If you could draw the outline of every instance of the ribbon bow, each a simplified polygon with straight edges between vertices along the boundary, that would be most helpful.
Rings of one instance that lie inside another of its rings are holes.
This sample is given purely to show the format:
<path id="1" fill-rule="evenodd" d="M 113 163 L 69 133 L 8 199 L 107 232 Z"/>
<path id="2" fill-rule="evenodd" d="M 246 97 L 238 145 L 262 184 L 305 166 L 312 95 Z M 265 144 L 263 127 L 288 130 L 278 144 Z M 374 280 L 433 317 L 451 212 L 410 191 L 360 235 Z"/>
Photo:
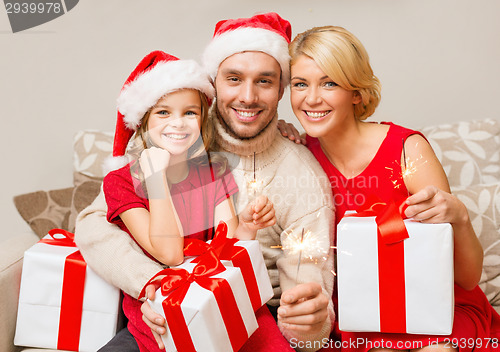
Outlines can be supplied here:
<path id="1" fill-rule="evenodd" d="M 226 270 L 213 251 L 209 251 L 200 260 L 191 273 L 184 269 L 180 268 L 168 268 L 161 271 L 148 281 L 145 287 L 151 284 L 160 287 L 162 295 L 167 297 L 163 300 L 162 305 L 167 323 L 171 333 L 172 338 L 176 347 L 179 352 L 194 352 L 196 351 L 181 309 L 181 305 L 192 283 L 196 282 L 200 286 L 205 289 L 212 292 L 216 300 L 232 346 L 235 351 L 239 349 L 244 343 L 248 337 L 245 325 L 241 316 L 231 288 L 228 282 L 222 278 L 216 278 L 210 277 Z M 145 288 L 141 292 L 140 297 L 143 297 Z"/>
<path id="2" fill-rule="evenodd" d="M 74 234 L 66 230 L 62 229 L 56 229 L 49 230 L 48 235 L 52 236 L 50 237 L 52 238 L 43 238 L 38 242 L 53 245 L 71 247 L 76 247 L 76 245 L 74 241 Z M 56 237 L 56 235 L 62 235 L 65 237 Z"/>
<path id="3" fill-rule="evenodd" d="M 364 204 L 360 206 L 355 214 L 349 214 L 345 216 L 363 217 L 368 216 L 375 216 L 378 230 L 380 234 L 381 239 L 384 244 L 394 244 L 409 238 L 409 236 L 404 223 L 402 214 L 407 205 L 403 203 L 400 207 L 397 207 L 394 201 L 384 202 L 374 195 L 370 195 Z"/>
<path id="4" fill-rule="evenodd" d="M 227 232 L 228 228 L 226 223 L 221 221 L 216 229 L 214 237 L 210 244 L 197 239 L 185 239 L 184 254 L 187 256 L 199 256 L 191 262 L 196 263 L 200 262 L 205 254 L 210 252 L 221 260 L 231 260 L 234 266 L 240 268 L 254 311 L 257 311 L 263 304 L 260 294 L 257 280 L 249 254 L 245 248 L 234 245 L 239 241 L 235 238 L 227 238 Z"/>
<path id="5" fill-rule="evenodd" d="M 235 238 L 227 238 L 227 232 L 228 228 L 225 222 L 221 221 L 218 225 L 215 232 L 214 236 L 210 244 L 207 243 L 198 239 L 194 239 L 184 238 L 184 256 L 201 256 L 207 252 L 211 252 L 221 259 L 221 257 L 228 257 L 231 250 L 234 245 L 238 240 Z M 196 263 L 200 261 L 202 257 L 198 257 L 191 262 Z"/>

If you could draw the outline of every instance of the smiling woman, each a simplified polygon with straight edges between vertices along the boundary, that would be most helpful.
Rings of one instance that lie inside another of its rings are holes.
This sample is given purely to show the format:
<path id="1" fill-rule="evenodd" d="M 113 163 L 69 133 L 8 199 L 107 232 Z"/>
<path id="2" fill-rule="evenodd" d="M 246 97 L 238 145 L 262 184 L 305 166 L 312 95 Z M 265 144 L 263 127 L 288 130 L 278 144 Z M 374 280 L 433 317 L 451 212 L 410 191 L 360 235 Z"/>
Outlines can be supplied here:
<path id="1" fill-rule="evenodd" d="M 354 112 L 352 106 L 361 103 L 361 97 L 357 90 L 348 90 L 338 86 L 329 76 L 325 75 L 321 69 L 314 60 L 305 55 L 301 55 L 296 58 L 292 67 L 291 88 L 292 92 L 291 97 L 292 108 L 294 113 L 310 136 L 315 137 L 321 136 L 325 130 L 331 130 L 335 129 L 335 125 L 342 127 L 342 121 L 353 117 Z M 302 77 L 301 72 L 308 72 L 307 76 Z"/>
<path id="2" fill-rule="evenodd" d="M 481 276 L 483 252 L 463 203 L 451 194 L 446 176 L 431 147 L 421 133 L 390 123 L 376 124 L 363 121 L 372 114 L 380 101 L 380 84 L 370 66 L 368 56 L 363 46 L 350 32 L 341 27 L 328 26 L 314 28 L 298 35 L 290 44 L 291 64 L 291 99 L 292 109 L 308 135 L 307 145 L 329 177 L 335 200 L 337 224 L 347 211 L 359 211 L 372 205 L 364 202 L 374 197 L 387 204 L 391 202 L 403 207 L 405 217 L 428 224 L 451 223 L 454 234 L 454 261 L 455 301 L 454 324 L 452 334 L 448 336 L 417 335 L 405 334 L 406 326 L 384 330 L 381 323 L 380 329 L 373 329 L 368 332 L 333 331 L 332 340 L 351 341 L 365 341 L 361 345 L 345 348 L 345 351 L 369 352 L 402 350 L 409 351 L 402 346 L 420 346 L 410 351 L 427 351 L 427 346 L 432 343 L 431 351 L 468 351 L 472 349 L 448 344 L 451 339 L 470 339 L 479 341 L 485 338 L 500 338 L 500 317 L 492 308 L 483 292 L 477 285 Z M 411 177 L 405 177 L 405 166 L 418 162 L 420 167 L 413 171 Z M 364 181 L 375 177 L 376 182 L 368 184 Z M 332 301 L 338 302 L 336 290 Z M 481 331 L 475 328 L 479 325 L 483 327 Z"/>

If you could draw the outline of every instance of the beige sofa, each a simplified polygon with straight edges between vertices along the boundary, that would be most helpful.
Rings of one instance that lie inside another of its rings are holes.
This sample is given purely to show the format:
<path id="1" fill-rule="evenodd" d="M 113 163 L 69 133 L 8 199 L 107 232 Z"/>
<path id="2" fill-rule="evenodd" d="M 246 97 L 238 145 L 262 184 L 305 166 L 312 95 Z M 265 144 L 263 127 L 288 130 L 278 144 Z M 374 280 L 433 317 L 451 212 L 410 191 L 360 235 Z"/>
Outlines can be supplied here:
<path id="1" fill-rule="evenodd" d="M 421 129 L 429 140 L 442 163 L 450 181 L 453 191 L 467 206 L 475 229 L 485 252 L 484 266 L 480 286 L 496 310 L 500 312 L 500 120 L 481 120 L 428 127 Z M 33 234 L 23 234 L 9 239 L 0 246 L 0 352 L 27 351 L 51 351 L 28 348 L 24 349 L 13 345 L 23 253 L 51 228 L 60 227 L 73 230 L 76 214 L 92 201 L 98 192 L 102 178 L 101 164 L 104 158 L 111 152 L 112 134 L 95 131 L 87 131 L 76 134 L 74 144 L 74 186 L 59 190 L 35 192 L 15 197 L 14 202 L 20 213 L 33 230 Z"/>

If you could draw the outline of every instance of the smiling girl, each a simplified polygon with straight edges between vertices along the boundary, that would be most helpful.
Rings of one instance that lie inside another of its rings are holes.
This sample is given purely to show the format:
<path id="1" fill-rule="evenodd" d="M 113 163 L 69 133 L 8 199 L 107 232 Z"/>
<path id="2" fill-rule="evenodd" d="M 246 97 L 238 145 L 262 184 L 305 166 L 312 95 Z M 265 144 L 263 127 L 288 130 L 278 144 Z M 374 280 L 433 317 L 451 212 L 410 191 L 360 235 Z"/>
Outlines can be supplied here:
<path id="1" fill-rule="evenodd" d="M 231 197 L 239 190 L 222 157 L 210 153 L 213 133 L 208 118 L 208 109 L 214 94 L 214 89 L 206 74 L 193 60 L 182 60 L 160 51 L 155 51 L 146 56 L 128 78 L 118 98 L 118 117 L 113 148 L 113 157 L 107 165 L 114 170 L 107 174 L 103 182 L 103 189 L 108 207 L 107 219 L 131 235 L 147 256 L 167 265 L 177 265 L 183 261 L 184 238 L 195 238 L 206 241 L 212 238 L 214 225 L 223 220 L 228 226 L 228 236 L 243 239 L 254 239 L 258 229 L 273 225 L 276 221 L 273 204 L 264 196 L 260 196 L 246 207 L 237 218 Z M 129 320 L 128 329 L 135 339 L 141 351 L 160 351 L 149 329 L 142 320 L 141 302 L 124 293 L 123 310 Z M 126 156 L 127 145 L 134 134 L 133 144 Z"/>

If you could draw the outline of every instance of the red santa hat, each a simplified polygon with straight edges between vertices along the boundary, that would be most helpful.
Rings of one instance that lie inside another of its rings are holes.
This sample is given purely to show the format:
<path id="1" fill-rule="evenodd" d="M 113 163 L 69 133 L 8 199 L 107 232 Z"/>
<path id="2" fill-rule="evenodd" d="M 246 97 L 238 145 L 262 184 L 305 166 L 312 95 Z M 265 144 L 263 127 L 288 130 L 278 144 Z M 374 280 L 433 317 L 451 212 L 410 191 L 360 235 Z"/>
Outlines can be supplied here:
<path id="1" fill-rule="evenodd" d="M 145 114 L 162 97 L 168 93 L 182 89 L 195 89 L 204 93 L 210 102 L 214 98 L 215 91 L 205 71 L 194 60 L 183 60 L 161 51 L 153 51 L 144 57 L 127 79 L 117 100 L 118 114 L 113 147 L 113 157 L 106 160 L 104 166 L 105 171 L 111 171 L 126 165 L 130 161 L 125 155 L 128 143 L 133 135 L 138 129 Z"/>
<path id="2" fill-rule="evenodd" d="M 215 28 L 214 35 L 212 40 L 205 50 L 202 57 L 202 61 L 210 77 L 215 80 L 219 66 L 225 59 L 234 54 L 246 51 L 256 51 L 263 52 L 275 58 L 281 67 L 282 75 L 282 84 L 288 85 L 290 74 L 289 64 L 290 58 L 288 48 L 291 38 L 291 26 L 289 22 L 285 20 L 275 13 L 265 13 L 256 15 L 250 18 L 231 19 L 219 21 Z"/>

